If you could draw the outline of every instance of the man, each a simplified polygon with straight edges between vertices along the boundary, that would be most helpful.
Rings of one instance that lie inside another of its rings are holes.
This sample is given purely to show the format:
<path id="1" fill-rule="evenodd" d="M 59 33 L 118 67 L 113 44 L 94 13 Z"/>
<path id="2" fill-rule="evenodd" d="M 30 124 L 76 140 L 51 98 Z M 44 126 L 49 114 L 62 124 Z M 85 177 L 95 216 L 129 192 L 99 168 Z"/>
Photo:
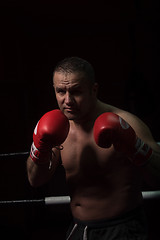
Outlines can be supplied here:
<path id="1" fill-rule="evenodd" d="M 53 84 L 58 105 L 61 110 L 54 110 L 49 112 L 42 117 L 35 128 L 33 136 L 33 142 L 30 155 L 27 161 L 28 178 L 32 186 L 38 186 L 48 181 L 54 173 L 59 162 L 60 157 L 64 167 L 71 201 L 70 205 L 73 217 L 73 225 L 68 233 L 67 239 L 105 239 L 109 240 L 114 239 L 147 239 L 147 234 L 143 212 L 141 188 L 143 180 L 151 186 L 156 187 L 160 185 L 160 148 L 154 140 L 150 131 L 146 125 L 138 118 L 134 115 L 130 113 L 110 105 L 104 103 L 97 99 L 97 94 L 98 86 L 95 80 L 93 67 L 86 61 L 77 57 L 72 57 L 63 60 L 56 66 L 53 76 Z"/>

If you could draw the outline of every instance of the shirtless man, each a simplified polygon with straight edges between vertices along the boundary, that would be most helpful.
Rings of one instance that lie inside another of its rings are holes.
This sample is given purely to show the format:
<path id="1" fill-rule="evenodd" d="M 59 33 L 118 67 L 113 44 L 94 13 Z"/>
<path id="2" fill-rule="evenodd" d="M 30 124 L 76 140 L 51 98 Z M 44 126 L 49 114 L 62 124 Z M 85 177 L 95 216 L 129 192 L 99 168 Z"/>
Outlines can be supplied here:
<path id="1" fill-rule="evenodd" d="M 147 239 L 147 234 L 143 217 L 142 198 L 141 190 L 142 182 L 145 181 L 152 187 L 156 187 L 160 185 L 160 147 L 155 141 L 148 127 L 137 117 L 130 113 L 110 105 L 101 102 L 97 97 L 98 84 L 95 82 L 94 71 L 91 65 L 85 60 L 75 57 L 64 59 L 64 60 L 57 64 L 53 76 L 53 84 L 58 105 L 60 109 L 51 111 L 43 116 L 36 127 L 33 136 L 33 142 L 30 155 L 27 160 L 27 166 L 28 178 L 31 185 L 35 187 L 43 184 L 50 180 L 55 171 L 60 157 L 64 167 L 71 201 L 70 205 L 73 217 L 73 225 L 68 234 L 67 239 L 94 239 L 98 240 L 125 239 Z"/>

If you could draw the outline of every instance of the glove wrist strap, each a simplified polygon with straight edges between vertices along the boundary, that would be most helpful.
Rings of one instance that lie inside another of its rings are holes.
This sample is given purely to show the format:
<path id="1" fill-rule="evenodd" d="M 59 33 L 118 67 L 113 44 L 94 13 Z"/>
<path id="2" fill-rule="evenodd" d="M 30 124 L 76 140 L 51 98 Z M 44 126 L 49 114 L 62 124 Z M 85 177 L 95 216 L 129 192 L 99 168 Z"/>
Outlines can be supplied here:
<path id="1" fill-rule="evenodd" d="M 34 143 L 34 141 L 31 146 L 30 155 L 30 156 L 33 161 L 34 162 L 39 165 L 41 165 L 45 164 L 50 163 L 50 162 L 52 158 L 52 151 L 41 151 L 37 148 L 36 147 Z"/>
<path id="2" fill-rule="evenodd" d="M 137 140 L 135 146 L 135 150 L 136 150 L 132 157 L 130 158 L 133 163 L 137 166 L 143 166 L 147 165 L 151 158 L 153 152 L 152 148 L 149 145 L 144 143 L 140 138 L 137 138 Z"/>

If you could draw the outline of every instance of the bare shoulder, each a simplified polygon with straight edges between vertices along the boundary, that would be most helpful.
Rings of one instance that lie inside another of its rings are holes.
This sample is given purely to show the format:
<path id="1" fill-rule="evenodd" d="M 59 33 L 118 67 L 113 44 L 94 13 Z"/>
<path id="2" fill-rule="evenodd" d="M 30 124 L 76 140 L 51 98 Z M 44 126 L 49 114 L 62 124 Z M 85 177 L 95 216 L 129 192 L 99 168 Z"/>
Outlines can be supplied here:
<path id="1" fill-rule="evenodd" d="M 103 110 L 103 112 L 112 112 L 118 115 L 122 118 L 127 122 L 128 122 L 131 127 L 135 130 L 137 136 L 142 139 L 145 143 L 149 144 L 154 150 L 160 152 L 160 147 L 154 139 L 153 135 L 152 135 L 151 131 L 145 122 L 141 120 L 138 116 L 134 115 L 134 114 L 122 109 L 118 108 L 114 106 L 102 103 L 101 102 L 101 106 Z"/>
<path id="2" fill-rule="evenodd" d="M 135 130 L 137 134 L 141 134 L 141 132 L 152 135 L 149 128 L 148 127 L 139 117 L 129 112 L 124 110 L 111 105 L 105 104 L 102 103 L 101 105 L 103 108 L 103 112 L 112 112 L 118 115 L 131 125 L 131 127 Z"/>
<path id="3" fill-rule="evenodd" d="M 139 137 L 145 142 L 151 146 L 154 150 L 160 152 L 160 147 L 154 139 L 154 138 L 151 131 L 145 122 L 143 121 L 137 116 L 127 111 L 118 108 L 114 108 L 113 106 L 113 112 L 120 116 L 122 118 L 127 122 L 130 124 L 130 125 L 135 131 L 138 137 Z"/>
<path id="4" fill-rule="evenodd" d="M 146 134 L 144 133 L 151 135 L 152 135 L 150 130 L 148 126 L 137 116 L 132 113 L 129 112 L 121 109 L 115 108 L 114 113 L 116 113 L 118 115 L 130 124 L 132 128 L 136 131 L 136 133 L 141 135 L 141 133 Z"/>

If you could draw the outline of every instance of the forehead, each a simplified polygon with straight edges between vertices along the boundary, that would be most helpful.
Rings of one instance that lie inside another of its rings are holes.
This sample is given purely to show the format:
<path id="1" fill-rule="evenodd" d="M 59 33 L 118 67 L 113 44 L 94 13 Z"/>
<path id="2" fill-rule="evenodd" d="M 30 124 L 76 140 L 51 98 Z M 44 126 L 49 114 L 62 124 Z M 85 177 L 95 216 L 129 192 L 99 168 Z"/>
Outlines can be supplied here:
<path id="1" fill-rule="evenodd" d="M 68 73 L 56 72 L 54 73 L 53 82 L 54 86 L 61 85 L 67 86 L 78 85 L 86 85 L 87 81 L 85 78 L 83 73 L 78 72 L 72 73 Z"/>

